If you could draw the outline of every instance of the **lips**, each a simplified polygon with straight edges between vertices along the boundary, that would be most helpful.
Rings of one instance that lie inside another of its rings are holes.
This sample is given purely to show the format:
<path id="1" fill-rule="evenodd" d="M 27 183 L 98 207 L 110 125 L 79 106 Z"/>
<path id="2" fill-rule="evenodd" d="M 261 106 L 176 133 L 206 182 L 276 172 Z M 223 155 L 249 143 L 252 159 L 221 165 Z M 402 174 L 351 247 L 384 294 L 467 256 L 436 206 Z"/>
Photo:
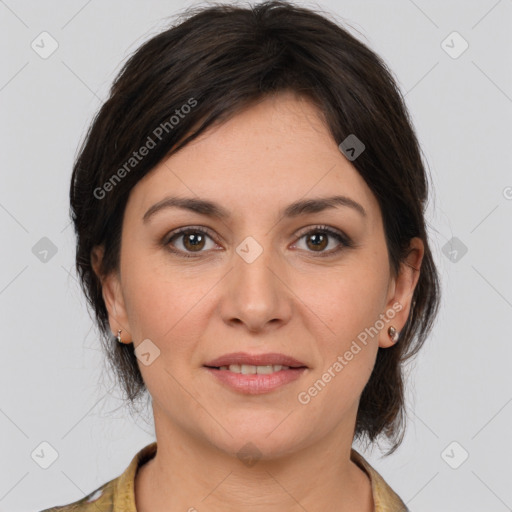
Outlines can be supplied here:
<path id="1" fill-rule="evenodd" d="M 307 365 L 290 356 L 278 353 L 254 354 L 250 354 L 243 352 L 237 352 L 235 353 L 226 354 L 204 364 L 204 366 L 212 368 L 218 368 L 222 366 L 229 366 L 233 364 L 242 365 L 264 366 L 277 365 L 287 366 L 291 368 L 307 368 Z"/>

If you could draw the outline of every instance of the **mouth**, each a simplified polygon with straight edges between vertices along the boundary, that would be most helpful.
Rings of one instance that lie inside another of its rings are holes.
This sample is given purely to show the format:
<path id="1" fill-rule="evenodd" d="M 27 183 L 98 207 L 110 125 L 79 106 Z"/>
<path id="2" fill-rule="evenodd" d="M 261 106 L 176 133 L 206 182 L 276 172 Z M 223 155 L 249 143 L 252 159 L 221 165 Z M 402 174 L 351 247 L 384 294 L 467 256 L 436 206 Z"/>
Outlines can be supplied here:
<path id="1" fill-rule="evenodd" d="M 306 369 L 306 366 L 293 366 L 293 367 L 285 365 L 260 365 L 238 364 L 231 364 L 217 367 L 205 365 L 205 367 L 213 370 L 228 371 L 239 374 L 248 375 L 266 375 L 285 370 L 297 370 Z"/>
<path id="2" fill-rule="evenodd" d="M 228 369 L 234 372 L 247 374 L 262 373 L 270 373 L 273 371 L 279 371 L 282 369 L 308 368 L 306 364 L 290 356 L 279 353 L 253 354 L 242 352 L 237 352 L 224 355 L 208 362 L 203 365 L 207 367 L 222 370 Z"/>
<path id="3" fill-rule="evenodd" d="M 202 366 L 219 382 L 230 389 L 240 393 L 256 395 L 270 392 L 301 377 L 310 367 L 294 358 L 283 354 L 271 353 L 255 355 L 239 352 L 225 355 Z"/>

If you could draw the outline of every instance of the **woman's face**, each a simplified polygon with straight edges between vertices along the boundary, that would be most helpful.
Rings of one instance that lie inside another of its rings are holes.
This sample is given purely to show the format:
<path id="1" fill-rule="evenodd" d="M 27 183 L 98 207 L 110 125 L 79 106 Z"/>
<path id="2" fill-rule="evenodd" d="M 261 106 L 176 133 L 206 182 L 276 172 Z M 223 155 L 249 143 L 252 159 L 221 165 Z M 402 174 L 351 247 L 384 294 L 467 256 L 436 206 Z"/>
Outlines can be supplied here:
<path id="1" fill-rule="evenodd" d="M 269 458 L 300 450 L 326 439 L 346 439 L 351 444 L 360 395 L 371 374 L 379 345 L 384 350 L 393 343 L 386 330 L 393 324 L 400 331 L 408 316 L 411 296 L 419 274 L 406 266 L 396 280 L 391 275 L 380 210 L 376 198 L 334 141 L 311 103 L 288 93 L 266 99 L 206 133 L 157 166 L 133 188 L 127 204 L 123 224 L 119 275 L 112 275 L 102 283 L 113 333 L 122 328 L 122 340 L 133 340 L 142 376 L 152 397 L 157 433 L 169 429 L 233 454 L 247 445 Z M 221 356 L 236 352 L 258 355 L 272 353 L 291 357 L 307 368 L 284 370 L 259 368 L 257 372 L 273 371 L 272 375 L 238 375 L 228 369 L 210 369 L 204 366 Z M 170 196 L 212 202 L 226 215 L 220 218 L 204 206 L 200 211 L 171 206 L 153 209 Z M 289 208 L 291 204 L 343 195 L 347 200 L 309 207 Z M 419 269 L 423 252 L 421 241 L 415 239 L 410 264 Z M 185 228 L 190 232 L 173 236 L 177 230 Z M 237 380 L 238 388 L 226 383 Z"/>

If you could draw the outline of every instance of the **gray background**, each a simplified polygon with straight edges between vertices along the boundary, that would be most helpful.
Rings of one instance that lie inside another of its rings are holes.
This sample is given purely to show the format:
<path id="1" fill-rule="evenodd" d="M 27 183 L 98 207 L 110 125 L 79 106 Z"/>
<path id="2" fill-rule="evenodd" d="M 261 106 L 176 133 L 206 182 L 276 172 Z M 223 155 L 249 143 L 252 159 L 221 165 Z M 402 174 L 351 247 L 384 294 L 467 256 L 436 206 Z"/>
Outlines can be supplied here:
<path id="1" fill-rule="evenodd" d="M 74 501 L 121 473 L 138 450 L 153 440 L 152 417 L 131 417 L 123 407 L 105 369 L 99 341 L 74 274 L 74 237 L 68 214 L 68 187 L 73 159 L 87 127 L 125 58 L 191 1 L 0 1 L 1 67 L 0 73 L 1 149 L 0 223 L 2 231 L 2 263 L 0 267 L 1 352 L 0 363 L 0 510 L 15 512 L 41 509 Z M 405 95 L 436 188 L 429 206 L 430 235 L 443 283 L 443 306 L 432 335 L 409 372 L 409 425 L 404 443 L 392 457 L 382 458 L 379 449 L 362 452 L 414 512 L 497 512 L 512 510 L 511 461 L 512 453 L 510 438 L 512 411 L 510 320 L 512 311 L 511 236 L 512 192 L 511 154 L 512 86 L 512 0 L 450 1 L 399 0 L 381 2 L 321 1 L 319 6 L 355 27 L 350 31 L 380 54 L 393 70 Z M 58 451 L 58 460 L 44 470 L 30 456 L 45 440 Z M 51 42 L 38 36 L 45 30 L 58 42 L 58 49 L 45 60 L 31 48 L 32 41 L 49 50 Z M 442 43 L 455 30 L 470 46 L 461 54 L 463 41 L 452 35 Z M 58 252 L 52 253 L 47 237 Z"/>

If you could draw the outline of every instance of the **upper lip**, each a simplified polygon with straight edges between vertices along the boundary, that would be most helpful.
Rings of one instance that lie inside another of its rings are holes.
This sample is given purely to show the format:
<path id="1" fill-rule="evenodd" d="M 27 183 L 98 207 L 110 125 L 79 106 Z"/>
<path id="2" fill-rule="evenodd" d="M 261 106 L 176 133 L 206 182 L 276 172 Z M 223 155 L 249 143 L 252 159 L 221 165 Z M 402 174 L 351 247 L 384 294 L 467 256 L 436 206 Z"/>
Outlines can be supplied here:
<path id="1" fill-rule="evenodd" d="M 293 367 L 307 367 L 305 364 L 290 356 L 278 353 L 254 354 L 250 354 L 243 352 L 236 352 L 234 353 L 226 354 L 210 361 L 203 366 L 215 367 L 228 366 L 232 364 L 242 364 L 259 366 L 274 365 L 279 365 Z"/>

